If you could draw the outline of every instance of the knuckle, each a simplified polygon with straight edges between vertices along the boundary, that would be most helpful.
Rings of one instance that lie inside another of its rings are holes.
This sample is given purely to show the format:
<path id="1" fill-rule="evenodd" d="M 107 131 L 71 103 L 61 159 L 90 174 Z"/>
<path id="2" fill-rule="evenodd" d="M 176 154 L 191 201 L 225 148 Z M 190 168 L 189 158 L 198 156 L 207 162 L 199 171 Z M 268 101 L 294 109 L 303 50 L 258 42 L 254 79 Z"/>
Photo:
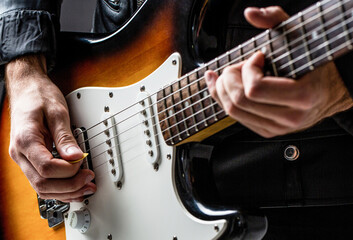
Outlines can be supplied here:
<path id="1" fill-rule="evenodd" d="M 258 82 L 252 81 L 250 85 L 246 88 L 245 89 L 245 94 L 246 98 L 250 99 L 251 100 L 255 100 L 259 98 L 261 93 L 262 88 L 260 83 Z"/>
<path id="2" fill-rule="evenodd" d="M 231 98 L 234 105 L 239 106 L 241 106 L 245 104 L 246 100 L 246 98 L 244 94 L 242 93 L 236 93 L 234 94 L 233 94 Z"/>
<path id="3" fill-rule="evenodd" d="M 15 146 L 10 144 L 9 150 L 9 154 L 12 159 L 16 161 L 17 161 L 18 152 L 16 147 Z"/>
<path id="4" fill-rule="evenodd" d="M 43 195 L 43 194 L 46 190 L 46 182 L 45 178 L 39 177 L 38 177 L 33 180 L 32 181 L 32 185 L 35 190 L 39 195 Z"/>
<path id="5" fill-rule="evenodd" d="M 48 161 L 41 161 L 39 165 L 37 170 L 41 177 L 42 176 L 44 178 L 49 178 L 51 177 L 53 172 L 53 168 L 50 162 Z"/>
<path id="6" fill-rule="evenodd" d="M 305 114 L 301 112 L 293 114 L 289 116 L 288 115 L 287 122 L 289 127 L 296 128 L 302 125 L 305 119 Z"/>
<path id="7" fill-rule="evenodd" d="M 18 132 L 12 135 L 11 142 L 13 147 L 15 148 L 19 147 L 20 148 L 27 148 L 33 141 L 33 132 L 27 128 L 25 127 Z"/>
<path id="8" fill-rule="evenodd" d="M 56 104 L 51 106 L 55 106 L 48 109 L 48 113 L 51 117 L 51 118 L 59 121 L 64 119 L 68 117 L 68 109 L 64 106 L 61 104 Z"/>
<path id="9" fill-rule="evenodd" d="M 64 145 L 72 142 L 75 142 L 72 135 L 69 133 L 65 131 L 59 131 L 61 132 L 57 133 L 57 138 L 56 136 L 57 143 L 60 147 L 60 145 Z"/>

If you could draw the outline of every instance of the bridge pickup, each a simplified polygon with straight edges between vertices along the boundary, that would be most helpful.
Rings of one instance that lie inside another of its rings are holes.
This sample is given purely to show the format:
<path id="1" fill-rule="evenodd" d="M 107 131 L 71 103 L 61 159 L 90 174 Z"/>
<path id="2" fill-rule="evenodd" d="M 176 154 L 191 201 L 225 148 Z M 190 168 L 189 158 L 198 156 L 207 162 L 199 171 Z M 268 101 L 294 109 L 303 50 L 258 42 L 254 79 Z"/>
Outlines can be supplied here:
<path id="1" fill-rule="evenodd" d="M 118 138 L 118 134 L 116 126 L 115 118 L 108 113 L 104 113 L 102 116 L 102 129 L 105 140 L 105 145 L 106 149 L 105 154 L 108 162 L 107 164 L 109 172 L 110 177 L 114 183 L 118 183 L 122 180 L 123 172 L 121 156 Z"/>
<path id="2" fill-rule="evenodd" d="M 154 165 L 159 162 L 159 155 L 160 153 L 156 130 L 155 121 L 155 117 L 153 113 L 152 103 L 151 98 L 147 92 L 142 92 L 138 94 L 137 100 L 139 101 L 138 107 L 140 114 L 141 124 L 142 130 L 145 140 L 145 144 L 146 154 L 145 154 L 147 162 L 148 162 Z"/>
<path id="3" fill-rule="evenodd" d="M 93 171 L 92 158 L 91 160 L 90 148 L 87 133 L 88 132 L 84 129 L 86 128 L 76 128 L 73 132 L 74 137 L 75 137 L 78 144 L 81 149 L 84 153 L 88 153 L 88 156 L 84 159 L 82 164 L 81 167 L 83 169 L 89 169 Z"/>

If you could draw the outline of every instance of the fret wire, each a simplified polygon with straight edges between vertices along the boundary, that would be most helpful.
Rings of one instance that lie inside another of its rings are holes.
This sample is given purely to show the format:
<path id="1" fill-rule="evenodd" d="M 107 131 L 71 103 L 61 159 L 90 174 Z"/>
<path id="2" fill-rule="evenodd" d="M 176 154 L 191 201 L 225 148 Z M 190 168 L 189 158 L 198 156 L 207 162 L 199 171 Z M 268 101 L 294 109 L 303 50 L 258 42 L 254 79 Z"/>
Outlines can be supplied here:
<path id="1" fill-rule="evenodd" d="M 173 89 L 174 84 L 170 86 L 171 88 L 172 95 L 170 97 L 172 104 L 171 114 L 169 115 L 172 115 L 174 119 L 175 122 L 178 123 L 179 123 L 179 122 L 177 118 L 177 114 L 175 114 L 176 112 L 176 106 L 174 96 L 175 93 L 172 92 L 174 92 Z M 177 132 L 181 133 L 180 128 L 179 124 L 176 124 L 175 129 L 176 127 Z M 180 139 L 180 136 L 179 137 Z"/>
<path id="2" fill-rule="evenodd" d="M 167 125 L 169 130 L 169 134 L 172 138 L 173 135 L 170 128 L 170 120 L 168 111 L 164 112 L 166 113 L 167 119 L 166 117 Z M 169 94 L 169 97 L 166 98 L 165 98 L 164 102 L 164 106 L 169 108 L 167 104 L 167 102 L 168 98 L 170 98 L 170 96 Z M 168 88 L 165 88 L 163 89 L 164 93 L 163 95 L 167 94 L 165 92 L 165 90 Z M 175 141 L 171 140 L 171 144 L 174 144 L 174 142 Z M 171 87 L 170 85 L 169 87 Z"/>
<path id="3" fill-rule="evenodd" d="M 283 34 L 284 35 L 285 47 L 288 50 L 285 52 L 289 52 L 288 57 L 288 63 L 292 73 L 294 70 L 294 68 L 292 60 L 291 50 L 288 43 L 288 35 L 285 30 Z M 294 73 L 292 76 L 293 80 L 294 78 L 295 80 L 296 76 Z"/>
<path id="4" fill-rule="evenodd" d="M 271 34 L 270 36 L 271 33 L 270 30 L 266 30 L 267 35 L 270 43 L 269 44 L 270 52 L 269 54 L 272 67 L 274 74 L 274 75 L 278 77 L 278 72 L 275 62 L 273 58 L 273 54 L 274 54 L 271 38 Z"/>
<path id="5" fill-rule="evenodd" d="M 217 57 L 216 68 L 217 69 L 218 69 L 220 65 Z M 214 107 L 212 104 L 212 109 L 211 107 L 213 114 L 215 114 L 215 112 L 216 112 Z M 212 103 L 212 96 L 211 98 L 208 89 L 207 91 L 208 95 L 211 100 L 210 102 Z M 214 120 L 217 121 L 218 120 L 216 116 Z M 229 55 L 228 57 L 228 63 L 229 61 Z"/>
<path id="6" fill-rule="evenodd" d="M 224 113 L 224 111 L 222 110 L 220 111 L 218 111 L 217 114 Z M 217 103 L 213 103 L 215 104 L 211 104 L 212 106 L 217 105 Z M 167 130 L 169 129 L 166 129 L 162 131 L 162 133 L 166 131 Z M 185 131 L 186 131 L 185 129 L 184 131 L 179 133 L 180 134 L 181 134 Z M 165 140 L 167 141 L 171 140 L 169 139 Z M 113 137 L 116 137 L 121 134 L 117 134 L 119 135 Z M 200 99 L 201 102 L 203 99 Z M 191 129 L 192 127 L 191 128 L 189 127 L 188 129 Z M 208 89 L 204 90 L 204 91 L 208 91 L 206 90 Z M 157 125 L 156 123 L 154 126 Z M 175 126 L 173 125 L 174 126 L 169 126 L 171 127 Z M 335 49 L 331 50 L 334 51 L 334 50 Z M 190 115 L 189 119 L 191 117 Z M 342 45 L 344 45 L 343 43 Z M 197 114 L 196 112 L 195 114 Z"/>
<path id="7" fill-rule="evenodd" d="M 222 113 L 224 113 L 224 110 L 220 110 L 222 111 L 218 111 L 216 114 L 216 115 Z M 201 111 L 203 110 L 201 110 L 193 114 L 193 116 L 195 115 L 199 113 Z M 343 43 L 342 46 L 336 47 L 338 48 L 345 47 L 345 46 Z M 212 104 L 210 105 L 213 106 L 217 105 L 217 103 L 216 103 Z M 212 114 L 209 118 L 208 116 L 206 120 L 203 120 L 205 121 L 210 118 L 212 117 Z M 185 131 L 187 130 L 185 130 L 181 132 L 180 131 L 179 135 L 183 133 Z M 168 129 L 166 129 L 162 131 L 162 133 L 166 131 Z M 174 125 L 170 126 L 170 128 L 174 127 L 175 123 Z M 201 99 L 198 101 L 202 101 L 205 99 Z M 317 60 L 316 59 L 313 61 L 318 61 L 321 59 Z M 333 51 L 335 51 L 335 49 L 330 50 Z M 167 141 L 171 140 L 169 139 L 165 140 Z M 189 118 L 192 117 L 192 116 L 187 117 Z M 206 91 L 207 91 L 207 89 L 203 90 Z M 192 127 L 191 128 L 189 127 L 188 129 L 191 129 Z M 193 103 L 196 104 L 198 103 Z M 305 65 L 304 67 L 306 67 Z M 210 107 L 209 105 L 208 107 Z"/>
<path id="8" fill-rule="evenodd" d="M 122 122 L 126 120 L 126 119 L 116 124 L 117 125 Z M 88 140 L 86 140 L 83 142 L 79 144 L 81 144 L 85 142 L 88 141 Z M 228 65 L 232 64 L 231 61 Z M 194 124 L 196 122 L 194 118 Z M 89 140 L 90 140 L 90 139 L 94 138 L 92 136 Z M 189 75 L 188 73 L 186 76 Z M 184 88 L 187 87 L 186 85 Z M 194 113 L 193 109 L 192 110 Z M 154 104 L 156 104 L 155 102 Z M 228 55 L 229 57 L 229 54 Z M 223 65 L 223 67 L 224 67 L 224 66 Z M 190 92 L 189 91 L 189 93 L 190 93 Z M 162 100 L 163 100 L 163 99 L 162 98 Z M 160 101 L 161 101 L 161 100 L 160 99 Z M 116 115 L 116 114 L 115 113 L 115 115 Z M 112 125 L 112 127 L 113 127 L 113 126 Z M 98 135 L 98 134 L 97 133 L 97 135 Z"/>
<path id="9" fill-rule="evenodd" d="M 316 62 L 320 60 L 319 58 L 319 60 L 315 59 L 314 58 L 314 62 Z M 288 74 L 289 77 L 292 73 L 289 73 L 291 74 Z M 298 72 L 302 69 L 298 69 L 300 70 L 296 72 Z M 334 49 L 330 51 L 336 50 Z M 307 66 L 302 66 L 305 67 Z M 308 65 L 307 63 L 306 65 Z M 207 91 L 206 89 L 205 91 Z"/>
<path id="10" fill-rule="evenodd" d="M 181 101 L 180 105 L 181 104 L 183 111 L 181 111 L 183 119 L 185 119 L 185 115 L 184 110 L 186 109 L 184 109 L 184 105 L 182 104 L 183 100 L 182 91 L 179 91 L 179 96 Z M 183 121 L 185 129 L 189 128 L 188 127 L 185 120 Z M 181 81 L 178 81 L 178 86 L 180 90 L 181 87 Z M 191 136 L 190 135 L 189 131 L 186 131 L 187 136 Z"/>
<path id="11" fill-rule="evenodd" d="M 308 63 L 310 63 L 310 67 L 309 68 L 310 70 L 314 70 L 314 65 L 313 67 L 311 56 L 309 52 L 309 48 L 308 43 L 306 36 L 307 33 L 306 32 L 305 27 L 303 23 L 304 22 L 304 18 L 302 13 L 299 13 L 301 25 L 300 23 L 300 29 L 304 40 L 303 41 L 306 55 Z"/>
<path id="12" fill-rule="evenodd" d="M 191 97 L 190 99 L 190 101 L 191 105 L 190 103 L 193 119 L 193 120 L 195 127 L 196 132 L 200 131 L 199 130 L 196 123 L 196 120 L 194 112 L 194 108 L 192 107 L 193 105 L 193 101 Z M 190 83 L 190 74 L 187 79 L 188 84 L 189 86 L 188 88 L 189 96 L 192 96 L 190 88 L 192 83 Z"/>
<path id="13" fill-rule="evenodd" d="M 346 47 L 347 47 L 347 43 L 344 43 L 340 45 L 339 46 L 334 48 L 330 50 L 332 53 L 337 52 L 337 51 L 342 49 Z M 313 61 L 314 63 L 318 62 L 323 59 L 325 59 L 325 57 L 321 56 L 315 59 L 313 59 Z M 296 70 L 296 72 L 302 71 L 300 70 L 303 70 L 303 66 L 305 69 L 306 66 L 304 65 Z M 286 77 L 290 76 L 291 74 L 290 72 Z M 350 40 L 351 45 L 353 41 L 353 40 Z M 342 36 L 339 37 L 339 34 L 338 36 L 340 39 L 340 37 L 344 37 Z M 349 31 L 352 33 L 353 31 Z M 341 33 L 340 35 L 342 35 Z"/>
<path id="14" fill-rule="evenodd" d="M 342 1 L 343 0 L 339 0 L 340 4 L 340 15 L 344 23 L 345 19 L 346 21 L 345 10 L 344 5 Z M 343 25 L 344 31 L 346 34 L 346 42 L 350 42 L 350 37 L 347 26 L 345 24 Z M 351 43 L 348 45 L 348 49 L 353 49 L 353 47 Z"/>
<path id="15" fill-rule="evenodd" d="M 103 154 L 110 149 L 112 149 L 118 146 L 119 144 L 114 145 L 116 146 L 112 146 L 106 150 L 98 154 L 93 157 L 92 156 L 92 160 Z M 98 168 L 99 167 L 103 166 L 105 164 L 109 162 L 108 161 L 101 163 L 94 167 L 94 170 Z M 122 156 L 123 153 L 119 153 L 118 155 L 113 157 L 113 158 L 117 158 Z M 219 114 L 224 113 L 224 110 L 222 109 L 215 114 Z M 181 134 L 185 133 L 184 132 L 184 131 L 192 129 L 194 127 L 189 127 L 189 128 L 180 133 Z M 213 117 L 214 116 L 211 116 L 207 118 L 202 121 L 206 121 Z M 166 142 L 170 141 L 172 142 L 171 138 L 169 138 L 164 141 Z M 154 135 L 154 137 L 158 137 L 159 135 L 158 133 Z M 162 144 L 158 143 L 157 147 L 158 147 Z M 128 138 L 127 142 L 129 140 Z M 126 163 L 128 162 L 123 162 Z M 117 137 L 116 135 L 115 137 Z M 173 142 L 172 144 L 174 144 Z"/>
<path id="16" fill-rule="evenodd" d="M 200 87 L 200 82 L 202 81 L 197 81 L 198 91 L 199 94 L 201 94 Z M 204 109 L 204 105 L 203 101 L 200 102 L 201 109 L 203 109 Z M 204 111 L 204 110 L 202 112 L 203 119 L 207 118 L 206 117 L 206 115 Z M 208 125 L 207 120 L 204 124 L 206 128 Z M 204 87 L 203 89 L 205 89 Z"/>
<path id="17" fill-rule="evenodd" d="M 326 32 L 329 33 L 330 33 L 341 27 L 340 25 L 336 25 L 330 29 L 330 30 Z M 284 64 L 279 68 L 280 70 L 288 66 L 288 62 L 287 64 Z M 302 38 L 298 38 L 298 40 L 300 40 L 305 37 L 309 35 L 310 35 L 310 32 L 306 34 L 306 36 L 302 36 Z M 317 41 L 313 39 L 308 41 L 309 44 L 314 43 L 312 42 Z M 299 58 L 297 58 L 298 60 L 304 57 L 304 55 L 303 55 Z M 353 18 L 350 18 L 349 21 L 352 22 Z M 294 51 L 298 49 L 298 47 L 297 47 L 293 49 Z M 321 44 L 322 46 L 322 44 L 326 44 L 327 46 L 327 42 L 325 42 Z M 285 56 L 280 56 L 277 58 L 282 58 Z M 274 59 L 274 61 L 278 61 L 278 59 Z M 314 48 L 315 49 L 319 46 L 321 46 L 319 45 Z M 282 55 L 284 55 L 288 54 L 286 53 L 284 54 Z M 318 35 L 320 37 L 321 35 L 322 34 Z M 342 21 L 340 24 L 342 25 Z M 338 18 L 337 16 L 335 19 Z M 312 48 L 311 52 L 313 50 Z"/>
<path id="18" fill-rule="evenodd" d="M 316 27 L 312 30 L 308 32 L 304 35 L 304 37 L 308 37 L 309 36 L 314 32 L 320 28 L 322 26 L 317 26 L 319 27 Z M 290 53 L 287 52 L 281 56 L 278 57 L 274 59 L 274 61 L 278 61 L 281 57 L 284 58 L 285 56 L 286 55 Z M 291 42 L 293 44 L 294 44 L 302 40 L 303 39 L 303 35 L 302 38 L 298 38 Z M 336 16 L 335 18 L 334 18 L 329 21 L 325 23 L 328 24 L 329 24 L 336 20 L 338 20 Z M 307 43 L 312 43 L 316 41 L 316 39 L 312 39 Z M 331 30 L 332 29 L 336 27 L 334 27 L 329 30 Z M 320 35 L 319 35 L 317 36 L 322 36 Z M 294 49 L 297 50 L 297 48 Z"/>
<path id="19" fill-rule="evenodd" d="M 102 121 L 94 125 L 87 129 L 86 128 L 86 133 L 89 129 L 90 130 L 95 127 L 102 123 L 105 120 L 102 120 Z M 121 110 L 121 111 L 116 113 L 112 116 L 110 117 L 113 117 L 122 112 L 128 109 L 129 108 L 133 107 L 131 106 L 130 106 L 125 109 Z M 312 10 L 313 7 L 309 7 L 309 8 L 304 10 L 303 12 L 307 12 Z M 232 50 L 235 51 L 236 49 L 236 48 Z M 346 1 L 344 2 L 346 2 L 350 1 L 348 0 Z M 325 2 L 329 2 L 327 1 L 322 1 Z M 230 54 L 232 51 L 229 51 Z M 193 70 L 196 71 L 197 71 L 197 69 Z M 262 36 L 261 34 L 258 36 Z M 124 121 L 127 119 L 122 120 Z M 282 23 L 285 24 L 285 23 L 286 22 Z M 87 141 L 89 140 L 84 140 Z M 330 11 L 329 9 L 328 11 Z M 155 102 L 154 104 L 156 104 Z M 136 105 L 135 103 L 134 105 Z M 92 139 L 91 137 L 90 139 Z"/>
<path id="20" fill-rule="evenodd" d="M 206 121 L 212 118 L 213 117 L 215 116 L 210 115 L 212 116 L 210 116 L 203 120 L 204 121 Z M 222 109 L 215 114 L 225 113 L 224 112 L 224 110 Z M 168 139 L 165 140 L 166 142 L 170 140 Z M 218 103 L 215 103 L 211 105 L 215 105 Z M 208 108 L 211 106 L 206 107 Z M 180 135 L 182 133 L 181 131 Z M 158 135 L 157 133 L 156 135 Z"/>
<path id="21" fill-rule="evenodd" d="M 323 17 L 322 10 L 322 6 L 321 2 L 318 2 L 317 5 L 317 7 L 319 11 L 319 18 L 321 22 L 321 24 L 323 27 L 323 32 L 326 33 L 326 30 L 324 26 L 325 22 L 324 15 Z M 331 46 L 327 45 L 325 46 L 328 60 L 330 60 L 330 61 L 334 58 L 330 55 L 327 54 L 330 52 L 330 47 Z M 328 41 L 327 36 L 327 34 L 324 34 L 324 41 L 326 42 Z"/>

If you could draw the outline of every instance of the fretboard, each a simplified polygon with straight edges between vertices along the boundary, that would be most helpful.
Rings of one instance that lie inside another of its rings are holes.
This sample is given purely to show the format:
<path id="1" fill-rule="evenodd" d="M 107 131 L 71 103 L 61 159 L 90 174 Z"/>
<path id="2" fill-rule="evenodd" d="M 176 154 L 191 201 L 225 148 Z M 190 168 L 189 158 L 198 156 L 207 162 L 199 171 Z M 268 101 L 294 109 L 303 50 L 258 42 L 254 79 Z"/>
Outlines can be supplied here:
<path id="1" fill-rule="evenodd" d="M 282 76 L 297 79 L 321 65 L 337 58 L 353 49 L 353 0 L 323 0 L 298 13 L 276 27 L 262 33 L 211 61 L 185 75 L 178 80 L 158 92 L 157 98 L 158 114 L 161 128 L 165 142 L 169 145 L 176 145 L 220 121 L 228 116 L 216 102 L 210 97 L 204 78 L 205 71 L 212 70 L 221 75 L 224 68 L 232 64 L 238 63 L 249 58 L 255 51 L 263 51 L 266 60 L 265 69 L 266 75 Z"/>

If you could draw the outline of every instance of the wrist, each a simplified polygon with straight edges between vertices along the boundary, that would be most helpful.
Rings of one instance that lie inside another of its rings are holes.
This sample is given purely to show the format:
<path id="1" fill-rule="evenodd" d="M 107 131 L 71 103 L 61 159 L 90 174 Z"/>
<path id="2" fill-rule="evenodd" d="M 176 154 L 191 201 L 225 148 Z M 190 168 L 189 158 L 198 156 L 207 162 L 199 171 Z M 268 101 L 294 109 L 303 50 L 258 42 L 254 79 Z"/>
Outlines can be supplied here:
<path id="1" fill-rule="evenodd" d="M 48 74 L 47 73 L 46 59 L 45 59 L 44 55 L 40 54 L 38 55 L 30 55 L 22 56 L 13 60 L 6 64 L 5 69 L 5 79 L 9 84 L 13 81 L 22 79 L 27 78 L 31 76 L 44 75 Z"/>

